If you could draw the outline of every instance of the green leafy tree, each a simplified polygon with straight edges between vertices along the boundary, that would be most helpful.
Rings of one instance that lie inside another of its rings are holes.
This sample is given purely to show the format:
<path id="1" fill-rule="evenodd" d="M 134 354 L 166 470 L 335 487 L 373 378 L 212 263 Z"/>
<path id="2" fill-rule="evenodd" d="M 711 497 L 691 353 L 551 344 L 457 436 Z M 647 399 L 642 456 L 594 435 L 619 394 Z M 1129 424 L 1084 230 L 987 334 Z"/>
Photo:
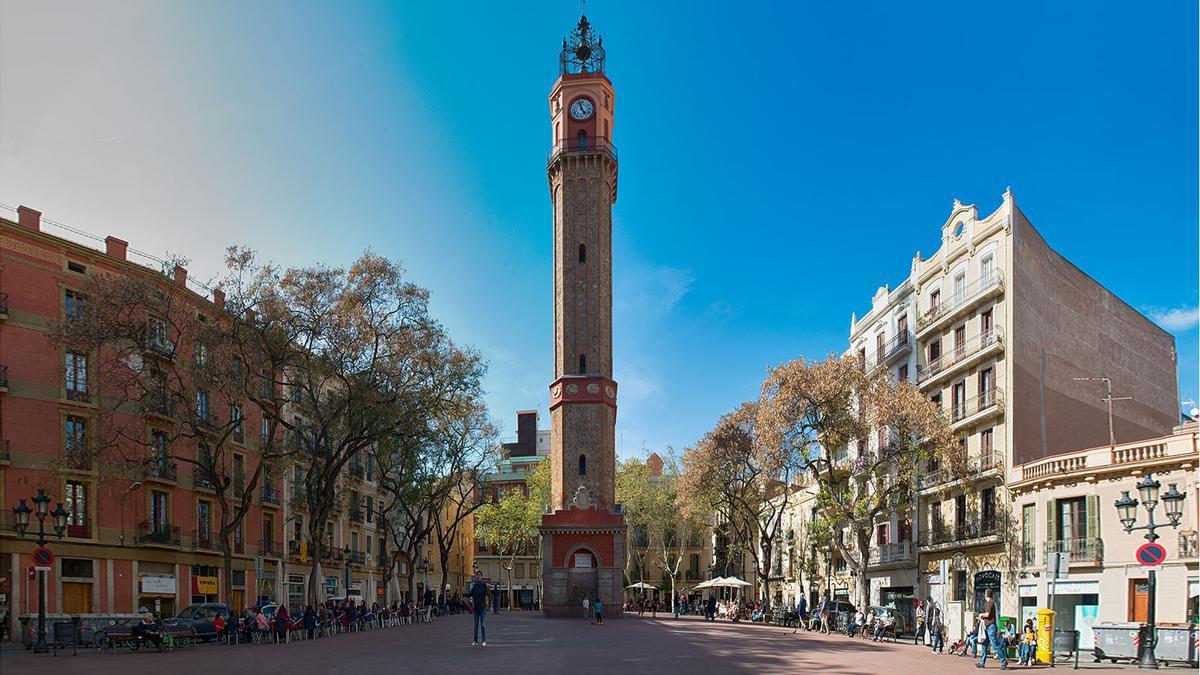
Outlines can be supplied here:
<path id="1" fill-rule="evenodd" d="M 516 557 L 534 552 L 540 552 L 539 531 L 542 516 L 550 508 L 550 462 L 546 459 L 527 473 L 524 486 L 514 485 L 503 491 L 496 500 L 484 503 L 475 513 L 474 533 L 477 540 L 486 545 L 495 547 L 499 555 L 505 557 L 504 568 L 509 574 L 509 590 L 513 588 L 513 571 Z M 515 606 L 510 597 L 509 609 Z"/>

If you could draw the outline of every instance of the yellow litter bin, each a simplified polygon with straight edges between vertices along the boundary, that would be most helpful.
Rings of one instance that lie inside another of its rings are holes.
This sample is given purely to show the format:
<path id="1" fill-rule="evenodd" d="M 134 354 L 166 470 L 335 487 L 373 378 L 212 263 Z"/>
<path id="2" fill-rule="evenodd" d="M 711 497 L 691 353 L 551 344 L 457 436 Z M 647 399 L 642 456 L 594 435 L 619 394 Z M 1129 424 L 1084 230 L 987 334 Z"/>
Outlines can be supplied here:
<path id="1" fill-rule="evenodd" d="M 1053 662 L 1053 643 L 1054 619 L 1056 612 L 1050 609 L 1039 609 L 1038 616 L 1036 657 L 1040 663 L 1049 664 Z"/>

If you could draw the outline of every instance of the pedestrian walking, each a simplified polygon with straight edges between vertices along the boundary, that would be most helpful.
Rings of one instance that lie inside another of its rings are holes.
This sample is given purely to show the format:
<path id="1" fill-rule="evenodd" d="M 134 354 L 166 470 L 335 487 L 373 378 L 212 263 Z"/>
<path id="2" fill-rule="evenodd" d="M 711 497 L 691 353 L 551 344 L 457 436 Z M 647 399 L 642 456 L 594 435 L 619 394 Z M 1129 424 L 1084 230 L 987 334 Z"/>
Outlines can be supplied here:
<path id="1" fill-rule="evenodd" d="M 993 589 L 985 589 L 985 598 L 984 609 L 979 616 L 982 626 L 979 638 L 982 647 L 977 667 L 982 668 L 986 667 L 986 662 L 988 655 L 989 647 L 995 651 L 1000 662 L 1000 670 L 1008 670 L 1007 650 L 1002 647 L 999 638 Z"/>
<path id="2" fill-rule="evenodd" d="M 931 653 L 939 653 L 943 651 L 944 645 L 942 625 L 943 621 L 940 605 L 930 596 L 925 606 L 925 624 L 930 636 Z"/>
<path id="3" fill-rule="evenodd" d="M 285 605 L 281 605 L 276 612 L 275 616 L 276 638 L 277 642 L 287 642 L 289 617 L 287 609 Z"/>
<path id="4" fill-rule="evenodd" d="M 473 575 L 469 593 L 472 601 L 473 629 L 472 647 L 478 644 L 487 647 L 485 619 L 487 614 L 487 597 L 489 590 L 487 584 L 480 580 L 477 575 Z"/>
<path id="5" fill-rule="evenodd" d="M 602 605 L 601 600 L 597 597 L 594 603 L 594 619 L 593 624 L 599 625 L 603 625 L 602 614 Z"/>
<path id="6" fill-rule="evenodd" d="M 585 592 L 582 599 L 583 613 L 584 619 L 589 619 L 592 610 L 592 606 L 588 596 Z"/>

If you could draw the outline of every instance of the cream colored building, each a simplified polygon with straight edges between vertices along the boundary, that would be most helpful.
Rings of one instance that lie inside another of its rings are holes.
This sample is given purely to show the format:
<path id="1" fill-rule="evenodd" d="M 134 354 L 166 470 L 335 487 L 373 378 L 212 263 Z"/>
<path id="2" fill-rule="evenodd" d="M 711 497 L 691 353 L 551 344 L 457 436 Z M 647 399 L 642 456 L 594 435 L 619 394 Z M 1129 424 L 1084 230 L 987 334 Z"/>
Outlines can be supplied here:
<path id="1" fill-rule="evenodd" d="M 1176 427 L 1170 435 L 1111 446 L 1103 445 L 1015 466 L 1008 486 L 1013 498 L 1021 544 L 1012 554 L 1019 566 L 1017 582 L 1021 618 L 1036 614 L 1036 608 L 1049 606 L 1050 584 L 1045 574 L 1047 554 L 1058 552 L 1069 554 L 1069 576 L 1055 583 L 1056 626 L 1075 630 L 1093 622 L 1145 621 L 1148 598 L 1147 572 L 1133 557 L 1137 548 L 1146 542 L 1143 531 L 1125 532 L 1113 503 L 1126 491 L 1137 500 L 1137 482 L 1148 473 L 1161 483 L 1161 495 L 1173 484 L 1185 495 L 1183 518 L 1178 528 L 1168 526 L 1157 529 L 1158 543 L 1166 547 L 1167 557 L 1157 574 L 1157 621 L 1164 623 L 1196 623 L 1200 614 L 1200 575 L 1197 568 L 1200 489 L 1196 471 L 1199 460 L 1197 434 L 1200 425 L 1192 422 Z M 1155 512 L 1155 524 L 1168 522 L 1161 500 Z M 1147 524 L 1146 510 L 1139 505 L 1136 525 Z M 1090 647 L 1091 631 L 1080 631 L 1085 648 Z"/>

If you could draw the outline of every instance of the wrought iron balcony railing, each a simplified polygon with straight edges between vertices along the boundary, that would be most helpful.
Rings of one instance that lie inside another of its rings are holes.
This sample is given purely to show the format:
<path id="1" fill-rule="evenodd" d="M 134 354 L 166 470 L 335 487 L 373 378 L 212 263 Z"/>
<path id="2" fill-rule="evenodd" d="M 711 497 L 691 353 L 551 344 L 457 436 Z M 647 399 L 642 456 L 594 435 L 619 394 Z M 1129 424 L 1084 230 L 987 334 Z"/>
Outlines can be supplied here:
<path id="1" fill-rule="evenodd" d="M 874 546 L 870 549 L 869 564 L 878 565 L 905 562 L 915 560 L 916 551 L 913 542 L 894 542 Z"/>
<path id="2" fill-rule="evenodd" d="M 957 346 L 933 360 L 923 366 L 918 366 L 917 381 L 923 383 L 930 381 L 940 374 L 950 371 L 957 365 L 966 362 L 974 356 L 1002 342 L 1003 334 L 999 327 L 993 327 L 992 329 L 967 339 L 962 346 Z"/>
<path id="3" fill-rule="evenodd" d="M 613 161 L 617 161 L 617 150 L 609 138 L 603 137 L 584 137 L 558 139 L 547 158 L 547 166 L 553 164 L 556 160 L 565 155 L 585 154 L 592 153 L 608 155 Z"/>
<path id="4" fill-rule="evenodd" d="M 164 460 L 152 460 L 143 466 L 143 478 L 154 480 L 152 479 L 171 481 L 173 482 L 177 480 L 177 464 L 173 462 L 168 462 Z"/>
<path id="5" fill-rule="evenodd" d="M 1000 270 L 993 270 L 968 284 L 960 291 L 953 293 L 943 300 L 926 310 L 918 319 L 918 331 L 923 332 L 944 318 L 956 314 L 958 310 L 967 306 L 994 290 L 1003 288 L 1004 284 L 1003 275 Z"/>
<path id="6" fill-rule="evenodd" d="M 992 387 L 975 396 L 962 401 L 952 402 L 950 413 L 951 422 L 956 423 L 997 407 L 1003 404 L 1003 390 L 998 387 Z"/>
<path id="7" fill-rule="evenodd" d="M 1081 538 L 1079 539 L 1053 540 L 1044 542 L 1044 550 L 1046 554 L 1057 553 L 1067 553 L 1071 562 L 1091 562 L 1098 563 L 1102 562 L 1104 549 L 1102 538 Z"/>
<path id="8" fill-rule="evenodd" d="M 215 483 L 209 471 L 200 467 L 196 467 L 193 471 L 193 481 L 196 488 L 212 490 L 215 489 Z"/>
<path id="9" fill-rule="evenodd" d="M 263 484 L 261 491 L 261 501 L 265 504 L 279 505 L 281 500 L 279 490 L 270 484 Z"/>
<path id="10" fill-rule="evenodd" d="M 900 331 L 883 345 L 876 348 L 874 359 L 869 365 L 873 367 L 884 365 L 892 359 L 911 348 L 912 344 L 912 335 L 907 329 Z"/>
<path id="11" fill-rule="evenodd" d="M 973 540 L 991 537 L 999 534 L 998 523 L 995 517 L 966 520 L 951 526 L 937 525 L 922 533 L 921 540 L 921 546 L 933 546 L 965 542 Z"/>
<path id="12" fill-rule="evenodd" d="M 86 389 L 68 388 L 66 391 L 66 398 L 71 401 L 85 403 L 91 400 L 90 394 Z"/>
<path id="13" fill-rule="evenodd" d="M 146 522 L 142 522 L 139 526 L 138 541 L 139 544 L 154 544 L 172 546 L 178 546 L 180 543 L 180 536 L 179 527 L 170 525 Z"/>

